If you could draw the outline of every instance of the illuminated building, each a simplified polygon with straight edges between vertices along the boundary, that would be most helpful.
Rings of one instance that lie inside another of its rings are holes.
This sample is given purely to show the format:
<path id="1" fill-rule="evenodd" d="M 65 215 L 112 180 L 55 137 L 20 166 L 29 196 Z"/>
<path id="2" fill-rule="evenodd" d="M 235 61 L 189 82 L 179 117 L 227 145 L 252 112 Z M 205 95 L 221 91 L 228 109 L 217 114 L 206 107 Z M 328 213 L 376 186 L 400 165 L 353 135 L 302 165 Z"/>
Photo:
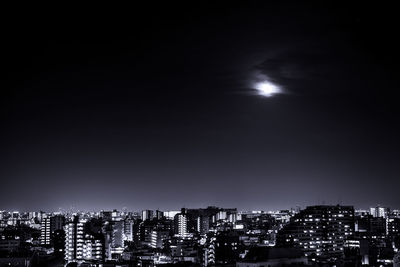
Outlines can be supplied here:
<path id="1" fill-rule="evenodd" d="M 310 206 L 300 212 L 291 218 L 290 223 L 277 233 L 277 246 L 284 247 L 301 248 L 306 256 L 314 254 L 317 256 L 338 256 L 343 255 L 343 251 L 346 239 L 354 233 L 354 210 L 352 206 L 327 206 Z"/>
<path id="2" fill-rule="evenodd" d="M 389 213 L 389 209 L 384 207 L 376 206 L 378 207 L 371 207 L 370 210 L 370 214 L 374 217 L 381 217 L 386 219 L 387 218 Z"/>
<path id="3" fill-rule="evenodd" d="M 393 246 L 399 251 L 400 251 L 400 218 L 390 218 L 388 219 L 387 220 L 387 234 L 389 239 L 393 242 Z"/>
<path id="4" fill-rule="evenodd" d="M 207 235 L 207 239 L 203 250 L 204 255 L 203 262 L 203 266 L 215 265 L 215 261 L 216 239 L 215 235 L 212 233 L 211 233 Z"/>
<path id="5" fill-rule="evenodd" d="M 104 242 L 103 238 L 101 234 L 95 234 L 86 232 L 86 228 L 88 221 L 85 219 L 79 219 L 78 217 L 74 217 L 74 219 L 66 224 L 64 228 L 65 230 L 65 260 L 67 263 L 72 262 L 76 262 L 80 263 L 88 261 L 89 262 L 102 262 L 104 259 Z"/>
<path id="6" fill-rule="evenodd" d="M 204 209 L 182 209 L 180 214 L 185 214 L 187 217 L 187 233 L 196 233 L 205 234 L 218 223 L 219 224 L 232 223 L 230 224 L 236 223 L 237 217 L 237 210 L 230 208 L 221 208 L 210 206 Z"/>
<path id="7" fill-rule="evenodd" d="M 80 219 L 79 221 L 78 217 L 74 217 L 73 221 L 69 222 L 65 225 L 65 258 L 66 262 L 71 262 L 76 261 L 83 260 L 83 256 L 84 234 L 84 225 L 86 222 L 86 220 Z"/>
<path id="8" fill-rule="evenodd" d="M 111 238 L 111 254 L 120 254 L 123 252 L 124 248 L 124 233 L 123 235 L 124 229 L 124 222 L 122 221 L 114 221 L 116 222 L 112 222 L 111 227 L 112 227 Z"/>
<path id="9" fill-rule="evenodd" d="M 121 213 L 117 210 L 113 210 L 111 214 L 111 218 L 114 222 L 114 220 L 119 220 L 121 216 Z"/>
<path id="10" fill-rule="evenodd" d="M 139 224 L 139 243 L 144 246 L 147 246 L 153 248 L 162 248 L 164 244 L 163 245 L 164 240 L 169 238 L 172 231 L 171 229 L 171 225 L 170 221 L 166 220 L 154 220 L 152 221 L 144 221 Z"/>
<path id="11" fill-rule="evenodd" d="M 387 230 L 387 234 L 390 236 L 399 236 L 400 234 L 400 218 L 391 218 L 386 221 L 388 222 L 387 225 L 388 225 Z"/>
<path id="12" fill-rule="evenodd" d="M 210 226 L 210 218 L 207 216 L 202 216 L 202 215 L 197 217 L 197 232 L 203 235 L 204 234 L 208 233 Z"/>
<path id="13" fill-rule="evenodd" d="M 165 218 L 173 220 L 176 214 L 180 213 L 180 211 L 167 211 L 163 212 L 163 214 Z"/>
<path id="14" fill-rule="evenodd" d="M 223 211 L 219 211 L 216 215 L 216 220 L 218 221 L 222 220 L 226 220 L 227 218 L 227 212 L 222 210 Z"/>
<path id="15" fill-rule="evenodd" d="M 152 210 L 143 210 L 142 213 L 142 220 L 144 221 L 148 220 L 152 220 L 154 217 L 154 211 Z"/>
<path id="16" fill-rule="evenodd" d="M 150 241 L 151 239 L 150 243 L 150 247 L 155 248 L 157 247 L 157 231 L 153 230 L 152 232 L 151 230 Z"/>
<path id="17" fill-rule="evenodd" d="M 148 221 L 144 221 L 139 224 L 139 240 L 141 245 L 147 246 L 151 246 L 152 240 L 154 238 L 153 236 L 153 232 L 155 228 L 155 222 L 146 220 Z"/>
<path id="18" fill-rule="evenodd" d="M 50 228 L 51 223 L 50 218 L 51 217 L 43 217 L 41 223 L 41 229 L 40 244 L 43 245 L 50 245 L 51 236 L 50 233 L 51 233 Z"/>
<path id="19" fill-rule="evenodd" d="M 101 238 L 97 238 L 96 236 L 88 234 L 86 234 L 84 240 L 82 250 L 82 256 L 85 261 L 100 261 L 100 263 L 103 259 L 103 242 Z"/>
<path id="20" fill-rule="evenodd" d="M 56 230 L 62 230 L 64 225 L 65 219 L 64 217 L 60 215 L 52 216 L 47 215 L 43 215 L 42 217 L 41 224 L 41 232 L 40 243 L 43 245 L 51 245 L 53 242 L 53 235 Z"/>
<path id="21" fill-rule="evenodd" d="M 359 236 L 364 239 L 368 239 L 371 238 L 375 239 L 379 238 L 384 239 L 386 236 L 386 221 L 384 218 L 380 217 L 374 217 L 370 215 L 363 217 L 357 217 L 355 220 L 355 232 Z"/>
<path id="22" fill-rule="evenodd" d="M 129 241 L 129 242 L 133 241 L 133 228 L 134 222 L 131 220 L 126 219 L 125 221 L 124 219 L 124 225 L 123 240 L 125 241 Z"/>
<path id="23" fill-rule="evenodd" d="M 188 230 L 187 226 L 188 222 L 188 218 L 186 214 L 184 213 L 180 213 L 175 215 L 174 222 L 175 234 L 180 237 L 186 237 L 188 234 Z"/>

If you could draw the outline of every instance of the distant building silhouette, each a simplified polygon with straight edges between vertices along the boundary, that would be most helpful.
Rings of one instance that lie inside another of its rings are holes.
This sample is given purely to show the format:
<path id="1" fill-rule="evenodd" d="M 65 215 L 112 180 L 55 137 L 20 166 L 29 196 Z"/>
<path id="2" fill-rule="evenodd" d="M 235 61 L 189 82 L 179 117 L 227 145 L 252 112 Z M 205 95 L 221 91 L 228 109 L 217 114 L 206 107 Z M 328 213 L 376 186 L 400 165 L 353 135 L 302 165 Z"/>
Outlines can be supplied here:
<path id="1" fill-rule="evenodd" d="M 260 247 L 253 247 L 248 253 L 244 259 L 237 262 L 235 267 L 255 267 L 278 266 L 301 266 L 308 265 L 308 258 L 304 256 L 301 249 L 293 248 L 282 248 Z"/>

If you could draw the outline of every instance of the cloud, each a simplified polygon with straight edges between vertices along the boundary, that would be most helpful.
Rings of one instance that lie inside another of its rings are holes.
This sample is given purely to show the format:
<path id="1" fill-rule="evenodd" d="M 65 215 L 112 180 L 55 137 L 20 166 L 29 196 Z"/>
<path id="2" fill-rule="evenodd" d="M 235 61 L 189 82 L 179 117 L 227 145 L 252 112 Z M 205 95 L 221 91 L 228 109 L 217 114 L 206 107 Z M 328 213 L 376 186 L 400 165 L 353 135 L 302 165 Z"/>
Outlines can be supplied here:
<path id="1" fill-rule="evenodd" d="M 252 73 L 253 79 L 257 80 L 261 76 L 267 77 L 271 81 L 285 88 L 286 92 L 297 94 L 323 94 L 342 93 L 356 84 L 359 84 L 364 74 L 365 66 L 356 58 L 351 55 L 350 49 L 339 45 L 337 41 L 333 40 L 331 45 L 329 42 L 320 43 L 311 41 L 304 44 L 294 44 L 278 51 L 274 54 L 269 53 L 268 57 L 259 63 L 254 65 Z"/>

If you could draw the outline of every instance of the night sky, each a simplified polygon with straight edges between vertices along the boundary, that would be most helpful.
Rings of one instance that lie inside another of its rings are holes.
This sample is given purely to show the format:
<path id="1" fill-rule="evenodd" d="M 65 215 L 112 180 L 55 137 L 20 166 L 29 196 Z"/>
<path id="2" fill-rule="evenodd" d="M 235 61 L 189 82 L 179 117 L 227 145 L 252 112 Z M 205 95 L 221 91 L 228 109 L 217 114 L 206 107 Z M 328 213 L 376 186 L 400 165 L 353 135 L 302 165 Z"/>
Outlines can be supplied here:
<path id="1" fill-rule="evenodd" d="M 6 10 L 8 14 L 2 35 L 2 60 L 6 76 L 3 81 L 1 102 L 0 209 L 35 210 L 52 210 L 74 206 L 81 209 L 173 209 L 214 205 L 244 209 L 279 209 L 316 204 L 350 204 L 363 209 L 378 204 L 400 208 L 400 189 L 399 64 L 400 59 L 396 10 L 392 6 L 342 5 L 328 1 L 225 4 L 198 1 L 189 6 L 149 4 L 103 11 L 91 10 L 66 12 L 63 7 L 54 8 L 51 12 L 14 9 Z M 282 92 L 269 97 L 259 95 L 254 85 L 265 80 L 280 87 Z"/>

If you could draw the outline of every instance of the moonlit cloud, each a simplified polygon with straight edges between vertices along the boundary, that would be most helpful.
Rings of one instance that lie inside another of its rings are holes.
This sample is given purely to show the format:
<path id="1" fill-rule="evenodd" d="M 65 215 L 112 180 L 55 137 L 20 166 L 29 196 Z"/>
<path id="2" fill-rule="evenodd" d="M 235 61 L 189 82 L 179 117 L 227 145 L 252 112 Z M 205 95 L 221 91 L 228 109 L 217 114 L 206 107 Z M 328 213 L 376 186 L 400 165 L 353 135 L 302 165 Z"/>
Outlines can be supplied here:
<path id="1" fill-rule="evenodd" d="M 258 90 L 259 94 L 266 97 L 270 97 L 281 92 L 280 88 L 274 84 L 268 81 L 264 81 L 256 84 L 255 88 Z"/>
<path id="2" fill-rule="evenodd" d="M 271 97 L 277 94 L 283 93 L 282 87 L 270 80 L 265 74 L 257 73 L 254 75 L 255 79 L 253 81 L 252 88 L 256 90 L 258 95 L 266 97 Z"/>

